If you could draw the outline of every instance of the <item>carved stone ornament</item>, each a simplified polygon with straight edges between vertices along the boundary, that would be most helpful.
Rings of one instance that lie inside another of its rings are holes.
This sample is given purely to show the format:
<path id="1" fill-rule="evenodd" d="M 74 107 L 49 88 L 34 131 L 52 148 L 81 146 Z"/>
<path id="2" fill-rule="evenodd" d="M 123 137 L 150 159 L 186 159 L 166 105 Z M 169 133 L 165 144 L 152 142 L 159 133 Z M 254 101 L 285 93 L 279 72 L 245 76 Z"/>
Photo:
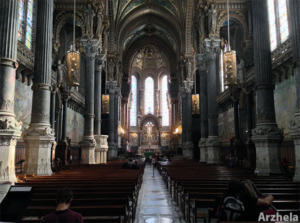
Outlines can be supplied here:
<path id="1" fill-rule="evenodd" d="M 0 130 L 12 130 L 21 131 L 22 127 L 22 123 L 21 121 L 17 121 L 14 117 L 0 117 Z"/>
<path id="2" fill-rule="evenodd" d="M 95 147 L 96 145 L 96 139 L 95 141 L 94 137 L 85 137 L 84 136 L 83 141 L 80 142 L 80 146 L 85 147 L 83 148 L 90 147 Z"/>
<path id="3" fill-rule="evenodd" d="M 49 126 L 40 126 L 34 125 L 32 124 L 25 133 L 26 136 L 47 136 L 52 137 L 54 134 L 52 128 Z"/>
<path id="4" fill-rule="evenodd" d="M 201 138 L 198 143 L 198 146 L 201 147 L 206 147 L 207 139 L 205 138 Z"/>
<path id="5" fill-rule="evenodd" d="M 262 124 L 258 125 L 255 129 L 252 130 L 253 139 L 255 140 L 255 138 L 268 138 L 281 139 L 283 134 L 283 133 L 282 129 L 279 129 L 276 124 L 270 123 L 272 124 Z"/>
<path id="6" fill-rule="evenodd" d="M 205 41 L 204 42 L 207 55 L 207 59 L 214 60 L 215 60 L 218 54 L 219 54 L 221 41 L 220 39 L 205 39 Z"/>
<path id="7" fill-rule="evenodd" d="M 212 147 L 220 146 L 220 142 L 219 137 L 215 136 L 217 137 L 208 137 L 206 141 L 206 145 Z"/>
<path id="8" fill-rule="evenodd" d="M 291 136 L 294 138 L 300 138 L 300 113 L 295 113 L 295 117 L 290 123 L 289 127 Z"/>
<path id="9" fill-rule="evenodd" d="M 187 81 L 183 81 L 183 86 L 181 88 L 181 92 L 184 93 L 191 93 L 194 86 L 194 82 L 193 81 L 185 80 Z"/>

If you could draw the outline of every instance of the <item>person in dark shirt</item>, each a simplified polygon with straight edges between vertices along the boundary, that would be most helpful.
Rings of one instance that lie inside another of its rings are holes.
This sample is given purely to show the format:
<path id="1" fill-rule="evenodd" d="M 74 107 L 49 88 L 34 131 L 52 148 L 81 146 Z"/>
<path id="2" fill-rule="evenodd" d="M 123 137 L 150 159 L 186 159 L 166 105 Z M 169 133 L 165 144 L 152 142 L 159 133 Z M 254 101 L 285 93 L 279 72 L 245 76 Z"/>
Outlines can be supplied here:
<path id="1" fill-rule="evenodd" d="M 73 195 L 72 191 L 69 189 L 63 189 L 58 191 L 57 196 L 57 204 L 56 211 L 51 213 L 44 217 L 43 221 L 41 222 L 48 223 L 83 223 L 83 219 L 82 216 L 78 213 L 69 209 L 72 201 Z"/>

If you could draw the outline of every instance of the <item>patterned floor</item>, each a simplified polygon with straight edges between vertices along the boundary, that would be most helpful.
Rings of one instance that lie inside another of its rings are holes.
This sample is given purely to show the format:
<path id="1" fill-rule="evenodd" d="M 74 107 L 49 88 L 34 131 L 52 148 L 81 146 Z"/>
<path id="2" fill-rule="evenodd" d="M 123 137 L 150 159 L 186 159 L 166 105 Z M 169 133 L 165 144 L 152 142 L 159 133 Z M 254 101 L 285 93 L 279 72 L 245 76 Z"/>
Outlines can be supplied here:
<path id="1" fill-rule="evenodd" d="M 146 165 L 144 174 L 143 178 L 143 182 L 139 196 L 136 214 L 136 218 L 135 223 L 185 223 L 180 210 L 175 204 L 172 200 L 168 192 L 164 182 L 158 171 L 155 169 L 153 177 L 153 170 L 151 165 Z"/>

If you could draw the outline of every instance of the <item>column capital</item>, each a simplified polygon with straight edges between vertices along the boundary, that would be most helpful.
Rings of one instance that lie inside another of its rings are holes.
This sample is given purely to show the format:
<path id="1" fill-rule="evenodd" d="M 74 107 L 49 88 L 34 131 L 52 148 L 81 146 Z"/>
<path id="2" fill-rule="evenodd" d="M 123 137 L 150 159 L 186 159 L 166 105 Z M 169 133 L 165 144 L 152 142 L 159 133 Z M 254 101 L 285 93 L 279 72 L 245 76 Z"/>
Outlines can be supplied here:
<path id="1" fill-rule="evenodd" d="M 185 80 L 184 82 L 183 80 L 183 84 L 180 89 L 181 93 L 191 93 L 194 86 L 194 82 L 189 80 Z"/>
<path id="2" fill-rule="evenodd" d="M 200 72 L 203 72 L 207 70 L 207 59 L 208 59 L 206 54 L 204 53 L 199 53 L 201 54 L 196 54 L 195 56 L 197 65 L 196 63 L 196 65 Z"/>
<path id="3" fill-rule="evenodd" d="M 207 59 L 215 59 L 215 58 L 219 52 L 220 50 L 220 46 L 221 40 L 219 39 L 205 39 L 204 42 L 205 49 L 207 54 L 205 55 L 207 55 Z"/>
<path id="4" fill-rule="evenodd" d="M 106 84 L 106 88 L 109 92 L 110 94 L 114 94 L 119 93 L 120 90 L 118 86 L 117 81 L 107 81 Z"/>
<path id="5" fill-rule="evenodd" d="M 100 48 L 99 40 L 95 39 L 82 39 L 81 42 L 82 48 L 83 46 L 83 51 L 86 57 L 95 57 L 98 52 L 99 46 Z"/>
<path id="6" fill-rule="evenodd" d="M 104 66 L 105 61 L 106 63 L 106 57 L 107 59 L 106 54 L 102 54 L 100 53 L 96 55 L 96 64 L 100 66 Z M 96 70 L 97 68 L 99 66 L 96 66 Z"/>

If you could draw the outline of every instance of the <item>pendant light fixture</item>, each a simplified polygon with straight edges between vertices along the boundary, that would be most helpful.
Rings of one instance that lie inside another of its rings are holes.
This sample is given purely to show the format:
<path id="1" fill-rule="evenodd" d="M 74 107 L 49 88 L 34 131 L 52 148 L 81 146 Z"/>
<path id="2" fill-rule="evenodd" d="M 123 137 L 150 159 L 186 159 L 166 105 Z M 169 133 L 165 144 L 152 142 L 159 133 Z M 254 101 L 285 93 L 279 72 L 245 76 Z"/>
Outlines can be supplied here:
<path id="1" fill-rule="evenodd" d="M 71 45 L 70 49 L 67 53 L 66 55 L 67 73 L 66 77 L 67 81 L 67 83 L 69 86 L 73 86 L 75 87 L 79 86 L 80 74 L 80 55 L 79 51 L 76 50 L 75 34 L 76 34 L 75 24 L 76 8 L 76 0 L 74 0 L 73 27 L 73 42 Z"/>
<path id="2" fill-rule="evenodd" d="M 226 46 L 225 46 L 223 58 L 224 64 L 224 85 L 227 86 L 232 86 L 237 84 L 237 75 L 236 56 L 236 51 L 232 50 L 231 51 L 230 42 L 230 25 L 229 6 L 229 0 L 227 0 L 227 26 L 228 30 L 227 31 L 228 37 L 228 41 Z"/>

